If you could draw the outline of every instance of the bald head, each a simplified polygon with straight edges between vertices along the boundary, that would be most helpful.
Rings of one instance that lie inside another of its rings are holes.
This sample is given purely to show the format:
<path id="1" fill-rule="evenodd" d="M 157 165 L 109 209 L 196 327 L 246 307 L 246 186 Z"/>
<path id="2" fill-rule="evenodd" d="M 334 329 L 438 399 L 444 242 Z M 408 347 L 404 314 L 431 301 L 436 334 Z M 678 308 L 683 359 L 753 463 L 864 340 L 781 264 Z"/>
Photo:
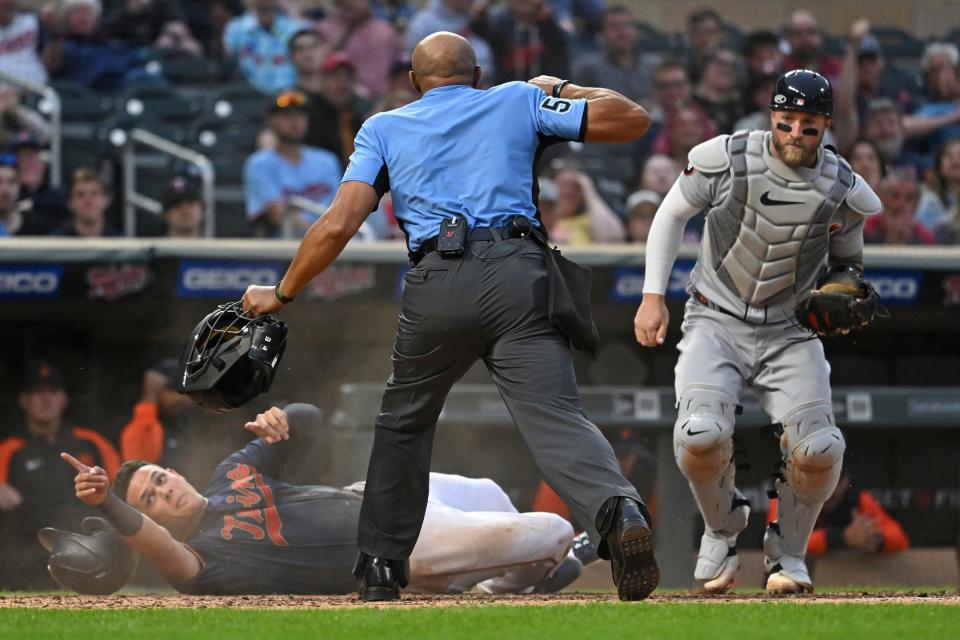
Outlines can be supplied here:
<path id="1" fill-rule="evenodd" d="M 473 84 L 478 73 L 476 54 L 471 44 L 462 36 L 448 32 L 437 32 L 421 40 L 414 50 L 412 58 L 412 81 L 423 93 L 436 86 L 454 84 Z"/>

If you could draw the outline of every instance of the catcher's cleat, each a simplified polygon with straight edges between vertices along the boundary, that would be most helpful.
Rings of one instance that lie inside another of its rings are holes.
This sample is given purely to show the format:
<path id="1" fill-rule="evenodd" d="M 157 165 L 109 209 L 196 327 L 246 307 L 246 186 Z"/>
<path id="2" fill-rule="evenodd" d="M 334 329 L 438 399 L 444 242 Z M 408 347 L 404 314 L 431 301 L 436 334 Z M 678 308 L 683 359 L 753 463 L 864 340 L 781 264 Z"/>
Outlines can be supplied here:
<path id="1" fill-rule="evenodd" d="M 803 556 L 796 556 L 783 553 L 781 549 L 779 527 L 773 522 L 767 529 L 764 536 L 763 545 L 765 555 L 764 564 L 767 577 L 766 584 L 766 591 L 771 594 L 791 594 L 812 593 L 814 588 Z"/>
<path id="2" fill-rule="evenodd" d="M 723 593 L 733 587 L 740 564 L 735 544 L 736 536 L 729 538 L 719 535 L 707 530 L 702 537 L 694 576 L 705 592 L 710 593 Z"/>

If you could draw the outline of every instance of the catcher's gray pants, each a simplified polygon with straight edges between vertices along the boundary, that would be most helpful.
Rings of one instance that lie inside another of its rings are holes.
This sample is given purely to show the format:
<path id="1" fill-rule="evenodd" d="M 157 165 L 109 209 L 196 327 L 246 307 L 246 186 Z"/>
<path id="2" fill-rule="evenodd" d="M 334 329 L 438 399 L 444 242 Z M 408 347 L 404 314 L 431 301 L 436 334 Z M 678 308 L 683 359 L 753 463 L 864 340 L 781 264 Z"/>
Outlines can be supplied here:
<path id="1" fill-rule="evenodd" d="M 405 287 L 393 356 L 393 371 L 387 383 L 376 427 L 359 524 L 358 547 L 368 555 L 396 559 L 407 558 L 418 540 L 428 496 L 428 477 L 435 426 L 450 387 L 479 359 L 483 360 L 546 481 L 568 505 L 576 521 L 596 539 L 595 518 L 602 504 L 611 497 L 625 496 L 640 500 L 636 491 L 622 475 L 610 444 L 583 413 L 568 342 L 547 320 L 548 279 L 542 248 L 531 239 L 472 242 L 461 259 L 444 259 L 430 252 L 405 277 Z"/>
<path id="2" fill-rule="evenodd" d="M 791 319 L 769 324 L 752 324 L 707 307 L 691 298 L 686 305 L 682 327 L 683 338 L 678 346 L 680 354 L 675 371 L 675 391 L 679 399 L 690 386 L 707 386 L 723 391 L 737 403 L 748 385 L 758 396 L 764 410 L 774 422 L 779 422 L 795 408 L 813 402 L 831 403 L 830 370 L 821 342 Z"/>
<path id="3" fill-rule="evenodd" d="M 686 305 L 675 380 L 679 416 L 674 429 L 674 450 L 678 465 L 689 481 L 707 528 L 722 536 L 735 536 L 746 524 L 734 511 L 735 492 L 732 453 L 735 408 L 746 386 L 755 390 L 766 413 L 785 428 L 780 442 L 785 464 L 783 481 L 776 484 L 781 499 L 778 517 L 788 553 L 801 556 L 823 500 L 832 492 L 839 475 L 844 447 L 843 439 L 833 420 L 829 379 L 830 370 L 820 341 L 790 320 L 769 324 L 752 324 L 708 307 L 692 298 Z"/>

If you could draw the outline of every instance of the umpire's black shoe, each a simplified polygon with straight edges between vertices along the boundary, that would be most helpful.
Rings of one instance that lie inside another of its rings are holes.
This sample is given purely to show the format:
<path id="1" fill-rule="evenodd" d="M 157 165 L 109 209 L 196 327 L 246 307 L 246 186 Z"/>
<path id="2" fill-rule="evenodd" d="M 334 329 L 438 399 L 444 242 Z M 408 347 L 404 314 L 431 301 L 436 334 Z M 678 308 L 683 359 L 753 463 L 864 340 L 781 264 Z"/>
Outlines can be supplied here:
<path id="1" fill-rule="evenodd" d="M 354 574 L 360 582 L 360 598 L 364 601 L 388 601 L 400 599 L 400 589 L 407 585 L 407 562 L 370 556 L 361 552 L 354 570 Z"/>
<path id="2" fill-rule="evenodd" d="M 659 584 L 660 574 L 654 550 L 649 516 L 644 505 L 625 497 L 608 499 L 597 515 L 597 528 L 603 538 L 598 550 L 599 555 L 611 561 L 612 576 L 621 600 L 641 600 L 647 598 Z"/>

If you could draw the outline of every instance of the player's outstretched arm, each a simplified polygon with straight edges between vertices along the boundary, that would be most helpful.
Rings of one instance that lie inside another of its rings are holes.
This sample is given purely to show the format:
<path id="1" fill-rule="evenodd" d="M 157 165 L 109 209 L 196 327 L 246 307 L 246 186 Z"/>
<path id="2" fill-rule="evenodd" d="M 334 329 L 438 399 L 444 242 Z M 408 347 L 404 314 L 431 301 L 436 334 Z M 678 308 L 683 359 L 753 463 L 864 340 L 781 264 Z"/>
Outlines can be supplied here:
<path id="1" fill-rule="evenodd" d="M 91 468 L 64 451 L 60 456 L 78 472 L 75 478 L 75 495 L 81 502 L 98 508 L 124 538 L 125 543 L 151 562 L 164 577 L 173 583 L 185 582 L 195 577 L 202 568 L 199 558 L 183 543 L 173 538 L 169 531 L 121 500 L 109 490 L 109 480 L 105 471 L 97 466 Z"/>
<path id="2" fill-rule="evenodd" d="M 341 184 L 327 212 L 312 225 L 303 239 L 292 262 L 279 287 L 284 296 L 292 299 L 311 280 L 331 264 L 357 232 L 369 214 L 376 208 L 379 196 L 372 185 L 358 181 L 349 181 Z M 274 287 L 250 285 L 242 298 L 244 311 L 259 315 L 280 311 L 284 304 L 277 298 Z"/>

